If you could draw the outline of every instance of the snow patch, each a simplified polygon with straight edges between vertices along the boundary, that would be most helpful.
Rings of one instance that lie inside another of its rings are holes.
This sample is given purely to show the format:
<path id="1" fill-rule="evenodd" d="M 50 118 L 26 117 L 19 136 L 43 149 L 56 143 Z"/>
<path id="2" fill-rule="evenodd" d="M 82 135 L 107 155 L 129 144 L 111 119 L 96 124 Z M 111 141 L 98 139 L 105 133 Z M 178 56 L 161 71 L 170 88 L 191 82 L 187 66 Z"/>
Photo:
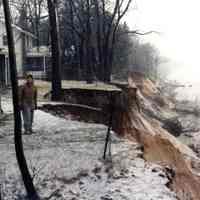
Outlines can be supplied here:
<path id="1" fill-rule="evenodd" d="M 43 111 L 37 110 L 35 114 L 34 128 L 37 134 L 29 135 L 23 135 L 25 153 L 31 174 L 34 175 L 34 182 L 38 191 L 42 198 L 52 196 L 51 200 L 65 200 L 69 199 L 80 200 L 170 200 L 176 200 L 176 195 L 166 187 L 168 180 L 161 168 L 155 171 L 153 168 L 158 167 L 148 163 L 139 157 L 141 153 L 136 144 L 129 141 L 120 139 L 112 131 L 112 135 L 111 157 L 108 156 L 106 162 L 102 159 L 106 135 L 107 127 L 102 125 L 68 120 L 56 117 Z M 10 199 L 23 200 L 27 199 L 16 160 L 13 141 L 13 125 L 12 121 L 8 121 L 3 127 L 0 127 L 1 133 L 4 137 L 0 138 L 0 155 L 3 169 L 5 170 L 4 189 L 3 194 L 5 200 L 12 200 Z M 3 102 L 3 107 L 7 113 L 12 112 L 12 104 L 4 99 Z"/>

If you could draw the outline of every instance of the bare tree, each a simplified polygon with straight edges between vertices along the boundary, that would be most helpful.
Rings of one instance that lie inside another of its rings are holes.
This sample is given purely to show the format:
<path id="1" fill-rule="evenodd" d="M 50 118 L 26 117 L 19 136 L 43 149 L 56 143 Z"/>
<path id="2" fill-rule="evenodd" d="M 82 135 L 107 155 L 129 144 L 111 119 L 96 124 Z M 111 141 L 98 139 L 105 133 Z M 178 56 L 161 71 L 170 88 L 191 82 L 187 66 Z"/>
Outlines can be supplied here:
<path id="1" fill-rule="evenodd" d="M 40 28 L 41 20 L 42 20 L 47 17 L 47 16 L 42 13 L 46 10 L 46 0 L 10 0 L 11 6 L 16 13 L 17 23 L 19 26 L 25 30 L 32 32 L 37 38 L 37 44 L 35 45 L 39 46 L 40 44 Z"/>
<path id="2" fill-rule="evenodd" d="M 17 159 L 18 163 L 22 176 L 23 180 L 28 196 L 29 199 L 34 200 L 39 200 L 39 197 L 36 191 L 34 186 L 29 172 L 24 154 L 23 148 L 22 137 L 21 118 L 19 105 L 18 90 L 17 71 L 16 64 L 15 49 L 13 35 L 11 22 L 11 18 L 9 5 L 8 0 L 3 0 L 4 11 L 5 17 L 6 27 L 8 42 L 9 53 L 10 71 L 11 80 L 13 97 L 14 117 L 15 126 L 14 127 L 14 138 L 16 154 Z"/>
<path id="3" fill-rule="evenodd" d="M 41 20 L 43 20 L 45 16 L 42 15 L 42 11 L 44 11 L 46 7 L 46 1 L 44 0 L 28 0 L 27 3 L 29 14 L 28 18 L 31 23 L 31 27 L 34 27 L 34 34 L 36 35 L 37 39 L 36 45 L 38 48 L 39 51 L 40 41 L 40 28 Z"/>
<path id="4" fill-rule="evenodd" d="M 116 34 L 118 30 L 120 23 L 123 17 L 124 17 L 128 10 L 131 4 L 132 0 L 116 0 L 114 4 L 114 8 L 111 14 L 111 16 L 107 29 L 105 26 L 103 31 L 104 39 L 103 49 L 104 55 L 104 61 L 103 65 L 104 69 L 104 81 L 109 82 L 111 77 L 112 68 L 114 53 L 114 49 L 116 42 Z M 106 9 L 105 11 L 106 0 L 100 0 L 102 1 L 103 9 L 103 20 L 105 21 L 105 17 Z M 106 23 L 104 22 L 103 22 L 104 25 Z"/>
<path id="5" fill-rule="evenodd" d="M 36 37 L 36 39 L 35 39 L 38 51 L 39 51 L 40 41 L 40 22 L 43 17 L 42 14 L 42 10 L 46 9 L 45 8 L 45 0 L 10 0 L 10 4 L 13 12 L 14 10 L 15 12 L 15 18 L 16 24 L 24 30 L 32 32 Z M 24 76 L 26 72 L 25 65 L 26 67 L 26 57 L 27 53 L 26 44 L 26 35 L 24 34 L 22 34 L 22 60 L 23 63 L 22 64 Z"/>
<path id="6" fill-rule="evenodd" d="M 118 28 L 120 24 L 122 19 L 128 10 L 132 1 L 133 0 L 118 0 L 114 1 L 100 0 L 86 0 L 88 1 L 80 0 L 68 0 L 65 2 L 70 2 L 72 6 L 72 14 L 74 19 L 72 24 L 68 19 L 67 23 L 63 23 L 63 26 L 68 26 L 68 29 L 73 29 L 75 34 L 76 34 L 80 40 L 80 46 L 82 49 L 81 53 L 84 54 L 85 59 L 83 65 L 85 65 L 84 69 L 86 70 L 86 79 L 89 83 L 89 78 L 92 79 L 95 70 L 98 76 L 98 79 L 109 82 L 110 80 L 112 68 L 114 53 L 114 49 L 116 42 L 116 33 L 118 32 Z M 78 56 L 81 57 L 81 55 Z"/>
<path id="7" fill-rule="evenodd" d="M 51 39 L 52 57 L 52 99 L 53 101 L 57 101 L 60 100 L 61 96 L 61 92 L 62 87 L 61 82 L 61 54 L 60 41 L 59 26 L 57 8 L 57 0 L 47 0 L 48 6 L 49 17 L 50 27 Z"/>

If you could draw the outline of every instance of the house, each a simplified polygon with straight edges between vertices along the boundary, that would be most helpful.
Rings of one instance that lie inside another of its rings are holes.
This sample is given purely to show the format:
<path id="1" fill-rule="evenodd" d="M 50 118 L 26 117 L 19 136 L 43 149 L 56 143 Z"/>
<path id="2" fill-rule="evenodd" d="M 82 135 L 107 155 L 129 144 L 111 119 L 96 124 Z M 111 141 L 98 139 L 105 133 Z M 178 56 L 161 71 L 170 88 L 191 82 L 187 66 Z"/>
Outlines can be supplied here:
<path id="1" fill-rule="evenodd" d="M 31 33 L 26 31 L 15 25 L 12 25 L 15 45 L 16 60 L 17 66 L 18 77 L 21 78 L 25 73 L 30 72 L 37 78 L 45 78 L 47 69 L 49 69 L 48 65 L 51 63 L 49 61 L 51 56 L 48 47 L 38 47 L 37 49 L 33 46 L 34 42 L 37 38 Z M 5 25 L 4 21 L 0 19 L 0 84 L 3 85 L 9 85 L 10 81 L 9 67 L 8 52 L 8 46 Z M 27 53 L 22 53 L 25 51 Z"/>
<path id="2" fill-rule="evenodd" d="M 35 77 L 33 78 L 42 79 L 48 79 L 49 75 L 49 74 L 51 71 L 51 54 L 48 46 L 42 46 L 38 47 L 34 47 L 26 52 L 26 63 L 25 68 L 26 72 L 30 73 Z"/>

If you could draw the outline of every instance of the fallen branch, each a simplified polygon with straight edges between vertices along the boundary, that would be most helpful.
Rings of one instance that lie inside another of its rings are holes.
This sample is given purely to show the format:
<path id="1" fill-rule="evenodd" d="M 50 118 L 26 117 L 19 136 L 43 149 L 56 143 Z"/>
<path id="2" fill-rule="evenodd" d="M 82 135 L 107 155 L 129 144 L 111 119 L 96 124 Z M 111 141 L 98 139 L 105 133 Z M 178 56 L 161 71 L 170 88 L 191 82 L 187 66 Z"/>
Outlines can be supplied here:
<path id="1" fill-rule="evenodd" d="M 128 31 L 120 33 L 119 36 L 126 34 L 131 34 L 140 35 L 144 35 L 142 36 L 152 34 L 154 33 L 160 35 L 161 35 L 161 32 L 155 31 L 139 32 L 141 31 L 135 30 L 133 31 Z"/>
<path id="2" fill-rule="evenodd" d="M 48 200 L 55 196 L 56 196 L 57 193 L 60 192 L 60 189 L 57 189 L 51 193 L 48 197 L 44 198 L 44 200 Z"/>

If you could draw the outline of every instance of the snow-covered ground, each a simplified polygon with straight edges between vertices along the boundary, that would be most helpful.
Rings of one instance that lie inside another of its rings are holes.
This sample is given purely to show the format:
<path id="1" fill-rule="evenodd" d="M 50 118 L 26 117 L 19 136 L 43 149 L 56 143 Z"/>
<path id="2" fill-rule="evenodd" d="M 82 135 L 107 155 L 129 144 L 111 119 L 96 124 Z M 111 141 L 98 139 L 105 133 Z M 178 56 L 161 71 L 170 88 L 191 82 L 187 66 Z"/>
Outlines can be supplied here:
<path id="1" fill-rule="evenodd" d="M 147 163 L 141 158 L 141 152 L 136 144 L 132 142 L 118 138 L 113 132 L 112 136 L 111 157 L 105 161 L 102 159 L 107 128 L 103 125 L 79 122 L 59 118 L 39 110 L 35 112 L 35 120 L 34 127 L 36 134 L 23 136 L 24 146 L 25 153 L 31 174 L 34 176 L 34 182 L 41 197 L 50 197 L 51 200 L 176 200 L 175 194 L 167 188 L 168 179 L 160 166 Z M 12 115 L 9 114 L 5 121 L 0 124 L 0 162 L 2 179 L 4 200 L 24 200 L 25 192 L 16 161 L 13 140 L 13 130 Z M 12 113 L 11 100 L 7 98 L 3 98 L 3 108 L 6 113 Z"/>

